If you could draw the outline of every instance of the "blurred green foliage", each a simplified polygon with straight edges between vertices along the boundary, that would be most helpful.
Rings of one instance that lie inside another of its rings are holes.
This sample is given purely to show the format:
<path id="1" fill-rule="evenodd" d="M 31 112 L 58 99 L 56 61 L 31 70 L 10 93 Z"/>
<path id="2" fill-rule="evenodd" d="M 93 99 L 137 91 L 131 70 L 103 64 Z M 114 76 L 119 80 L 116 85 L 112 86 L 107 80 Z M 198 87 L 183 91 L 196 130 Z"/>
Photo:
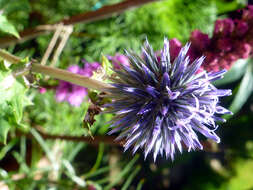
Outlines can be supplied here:
<path id="1" fill-rule="evenodd" d="M 6 0 L 0 0 L 0 10 L 3 11 L 3 15 L 6 15 L 8 19 L 13 25 L 18 30 L 22 30 L 27 27 L 29 26 L 29 13 L 31 12 L 31 8 L 30 4 L 28 0 L 10 0 L 12 1 Z"/>
<path id="2" fill-rule="evenodd" d="M 211 0 L 206 1 L 200 0 L 193 1 L 173 0 L 167 0 L 146 5 L 138 9 L 129 11 L 113 18 L 84 25 L 85 30 L 88 34 L 92 34 L 94 37 L 85 42 L 90 45 L 82 47 L 85 53 L 84 57 L 88 60 L 90 60 L 90 55 L 99 59 L 101 51 L 105 54 L 113 54 L 116 52 L 123 52 L 124 49 L 128 49 L 130 48 L 138 52 L 144 39 L 147 37 L 155 49 L 159 49 L 161 46 L 161 40 L 165 35 L 169 38 L 177 38 L 185 43 L 193 29 L 200 29 L 210 34 L 213 28 L 214 21 L 216 20 L 217 12 L 215 4 Z"/>

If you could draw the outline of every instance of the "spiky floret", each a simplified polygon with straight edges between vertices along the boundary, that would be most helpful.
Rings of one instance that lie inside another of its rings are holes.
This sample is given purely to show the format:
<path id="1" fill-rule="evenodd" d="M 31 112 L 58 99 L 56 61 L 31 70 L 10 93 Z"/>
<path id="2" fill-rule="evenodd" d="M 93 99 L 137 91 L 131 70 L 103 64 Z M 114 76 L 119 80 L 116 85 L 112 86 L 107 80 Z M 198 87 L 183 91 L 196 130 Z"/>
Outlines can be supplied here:
<path id="1" fill-rule="evenodd" d="M 133 154 L 140 148 L 144 149 L 145 159 L 149 153 L 153 152 L 153 156 L 155 161 L 158 154 L 165 155 L 173 160 L 177 148 L 182 153 L 182 143 L 186 146 L 189 151 L 203 148 L 197 136 L 197 132 L 219 143 L 220 139 L 215 133 L 217 126 L 214 121 L 226 121 L 215 114 L 231 114 L 231 112 L 219 105 L 219 97 L 231 95 L 231 90 L 220 90 L 213 86 L 210 82 L 221 78 L 226 71 L 212 72 L 207 73 L 206 71 L 198 72 L 198 71 L 205 57 L 201 57 L 193 62 L 189 64 L 189 57 L 186 55 L 190 45 L 186 44 L 181 50 L 177 58 L 171 64 L 169 49 L 169 41 L 165 39 L 163 48 L 159 60 L 147 40 L 144 44 L 141 57 L 133 52 L 125 52 L 130 61 L 130 67 L 122 65 L 122 70 L 115 70 L 117 76 L 113 80 L 112 86 L 116 88 L 110 88 L 110 96 L 114 99 L 112 103 L 108 105 L 108 111 L 117 114 L 112 122 L 110 134 L 120 132 L 117 140 L 125 139 L 126 142 L 124 146 L 126 150 L 133 145 Z"/>

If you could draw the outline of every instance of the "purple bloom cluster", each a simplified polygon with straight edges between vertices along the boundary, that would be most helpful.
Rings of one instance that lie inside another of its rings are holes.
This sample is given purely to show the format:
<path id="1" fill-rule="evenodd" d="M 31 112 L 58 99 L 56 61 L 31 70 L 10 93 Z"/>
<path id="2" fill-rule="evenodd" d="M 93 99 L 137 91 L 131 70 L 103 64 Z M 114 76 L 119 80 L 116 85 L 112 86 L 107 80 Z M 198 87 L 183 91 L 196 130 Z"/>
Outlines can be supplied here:
<path id="1" fill-rule="evenodd" d="M 60 81 L 59 84 L 56 89 L 56 100 L 59 102 L 65 101 L 69 102 L 72 106 L 80 106 L 84 98 L 87 94 L 87 88 L 82 87 L 74 84 L 69 83 L 64 81 Z M 68 71 L 88 77 L 90 77 L 93 75 L 93 71 L 96 71 L 100 66 L 100 64 L 96 62 L 92 63 L 88 63 L 84 61 L 85 63 L 84 68 L 82 68 L 77 65 L 70 65 L 72 66 L 68 67 Z"/>
<path id="2" fill-rule="evenodd" d="M 180 41 L 175 38 L 169 40 L 170 47 L 169 51 L 170 51 L 171 60 L 174 60 L 178 55 L 182 47 L 182 45 Z"/>
<path id="3" fill-rule="evenodd" d="M 202 55 L 206 56 L 205 63 L 200 68 L 209 71 L 218 71 L 224 69 L 230 69 L 230 68 L 234 62 L 241 58 L 245 59 L 249 57 L 252 53 L 253 47 L 253 36 L 252 38 L 253 30 L 253 6 L 249 6 L 246 8 L 238 11 L 236 17 L 232 19 L 231 18 L 221 19 L 216 21 L 214 30 L 212 38 L 198 30 L 192 31 L 190 38 L 191 46 L 188 53 L 192 62 L 194 60 Z M 177 42 L 177 48 L 182 48 L 180 42 Z"/>
<path id="4" fill-rule="evenodd" d="M 218 143 L 220 142 L 220 138 L 214 133 L 217 128 L 216 121 L 226 121 L 218 116 L 221 114 L 231 114 L 231 112 L 220 105 L 219 98 L 225 96 L 231 95 L 231 90 L 219 90 L 209 82 L 222 78 L 225 70 L 217 72 L 209 72 L 204 71 L 197 73 L 205 57 L 200 57 L 191 63 L 187 54 L 189 47 L 189 43 L 181 49 L 178 56 L 171 61 L 170 51 L 176 43 L 169 47 L 169 41 L 165 39 L 163 48 L 159 59 L 147 41 L 142 49 L 142 57 L 133 52 L 126 51 L 126 55 L 129 59 L 130 67 L 123 65 L 121 70 L 115 70 L 116 76 L 113 80 L 113 84 L 114 88 L 109 89 L 111 93 L 108 96 L 112 98 L 113 102 L 107 105 L 107 111 L 116 115 L 111 124 L 111 130 L 109 134 L 120 132 L 116 140 L 126 139 L 125 150 L 133 146 L 133 154 L 140 148 L 144 150 L 145 159 L 151 151 L 155 161 L 158 154 L 168 156 L 173 160 L 177 149 L 182 152 L 184 144 L 188 151 L 198 149 L 204 149 L 198 138 L 197 133 L 200 133 L 206 137 L 211 139 Z"/>

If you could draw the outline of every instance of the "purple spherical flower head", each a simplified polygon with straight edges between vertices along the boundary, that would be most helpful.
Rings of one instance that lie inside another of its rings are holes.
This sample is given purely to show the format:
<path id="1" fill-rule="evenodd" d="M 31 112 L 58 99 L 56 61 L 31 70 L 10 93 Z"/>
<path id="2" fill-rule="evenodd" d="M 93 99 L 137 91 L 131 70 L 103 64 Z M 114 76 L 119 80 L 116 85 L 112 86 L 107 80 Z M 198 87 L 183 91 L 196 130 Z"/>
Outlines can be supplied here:
<path id="1" fill-rule="evenodd" d="M 126 150 L 132 147 L 134 153 L 140 148 L 144 150 L 145 159 L 151 152 L 155 161 L 158 154 L 168 156 L 173 160 L 177 149 L 182 153 L 183 143 L 188 150 L 203 149 L 197 135 L 199 133 L 212 140 L 219 143 L 221 139 L 214 133 L 217 128 L 216 121 L 225 121 L 218 114 L 231 114 L 231 112 L 220 105 L 219 97 L 231 95 L 231 90 L 220 90 L 213 86 L 210 82 L 221 78 L 226 71 L 211 72 L 207 73 L 207 71 L 197 72 L 202 64 L 204 57 L 197 59 L 191 63 L 186 55 L 189 48 L 189 44 L 183 47 L 173 62 L 171 60 L 168 40 L 165 39 L 159 62 L 154 52 L 148 41 L 144 44 L 143 51 L 143 58 L 135 53 L 126 51 L 126 54 L 130 61 L 130 67 L 122 66 L 122 70 L 115 70 L 117 76 L 113 80 L 113 84 L 114 88 L 109 89 L 111 93 L 109 96 L 113 98 L 113 102 L 107 105 L 108 111 L 117 114 L 112 121 L 110 134 L 120 132 L 117 140 L 125 139 L 126 142 L 124 146 Z"/>

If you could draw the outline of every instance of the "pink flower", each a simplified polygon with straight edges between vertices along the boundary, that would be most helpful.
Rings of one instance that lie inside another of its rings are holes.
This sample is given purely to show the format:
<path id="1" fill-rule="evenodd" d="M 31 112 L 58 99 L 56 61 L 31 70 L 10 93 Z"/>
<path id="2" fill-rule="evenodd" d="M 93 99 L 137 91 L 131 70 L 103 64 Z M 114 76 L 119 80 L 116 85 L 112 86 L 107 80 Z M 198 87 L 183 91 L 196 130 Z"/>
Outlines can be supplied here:
<path id="1" fill-rule="evenodd" d="M 253 5 L 248 5 L 246 9 L 243 10 L 243 15 L 242 16 L 244 20 L 251 20 L 253 17 Z"/>
<path id="2" fill-rule="evenodd" d="M 84 69 L 80 70 L 79 73 L 80 74 L 87 77 L 91 77 L 93 75 L 93 71 L 94 71 L 98 70 L 101 65 L 99 65 L 101 64 L 97 62 L 89 63 L 87 61 L 83 60 L 82 61 L 85 65 L 84 64 Z"/>
<path id="3" fill-rule="evenodd" d="M 171 60 L 173 60 L 178 56 L 180 49 L 181 51 L 182 46 L 181 42 L 175 38 L 174 38 L 170 40 L 169 39 L 170 48 L 169 52 L 170 51 Z"/>
<path id="4" fill-rule="evenodd" d="M 204 51 L 210 44 L 210 39 L 208 35 L 203 33 L 202 32 L 198 30 L 194 30 L 191 34 L 190 39 L 191 43 L 191 47 L 192 46 L 198 50 L 199 51 Z"/>
<path id="5" fill-rule="evenodd" d="M 242 36 L 248 31 L 248 27 L 249 28 L 247 23 L 241 20 L 237 20 L 236 23 L 236 30 L 235 30 L 237 35 L 241 37 Z"/>
<path id="6" fill-rule="evenodd" d="M 226 52 L 231 50 L 232 48 L 232 44 L 230 39 L 228 38 L 222 38 L 217 41 L 217 46 L 219 50 L 224 51 Z"/>
<path id="7" fill-rule="evenodd" d="M 114 67 L 114 69 L 118 70 L 120 69 L 120 65 L 123 65 L 129 67 L 130 63 L 129 65 L 129 61 L 128 59 L 125 55 L 119 54 L 114 55 L 116 56 L 108 56 L 106 57 L 110 60 Z"/>
<path id="8" fill-rule="evenodd" d="M 87 94 L 87 88 L 86 88 L 73 84 L 64 81 L 60 81 L 59 84 L 56 89 L 56 95 L 55 97 L 58 102 L 66 101 L 70 103 L 71 105 L 76 107 L 80 106 L 84 98 Z M 89 63 L 85 62 L 85 64 L 84 68 L 81 68 L 77 65 L 73 65 L 69 66 L 67 70 L 73 73 L 79 74 L 87 77 L 91 77 L 93 74 L 93 72 L 97 70 L 100 66 L 100 64 L 96 62 L 92 63 Z"/>
<path id="9" fill-rule="evenodd" d="M 244 59 L 248 58 L 251 52 L 252 48 L 250 45 L 251 44 L 245 43 L 241 43 L 237 46 L 236 50 L 236 54 L 237 53 L 239 57 Z"/>
<path id="10" fill-rule="evenodd" d="M 88 190 L 96 190 L 96 188 L 92 185 L 88 185 Z"/>
<path id="11" fill-rule="evenodd" d="M 43 94 L 46 93 L 47 89 L 42 87 L 40 88 L 39 89 L 39 93 Z"/>
<path id="12" fill-rule="evenodd" d="M 70 83 L 64 82 L 65 81 L 60 81 L 60 82 L 57 88 L 56 89 L 56 97 L 55 95 L 56 101 L 61 102 L 66 100 L 69 93 L 69 89 L 71 88 Z"/>
<path id="13" fill-rule="evenodd" d="M 234 28 L 234 23 L 232 19 L 228 18 L 220 20 L 218 20 L 216 21 L 215 25 L 214 34 L 220 34 L 222 36 L 228 36 L 233 32 Z"/>
<path id="14" fill-rule="evenodd" d="M 70 92 L 67 98 L 67 101 L 72 105 L 77 107 L 80 106 L 84 98 L 88 93 L 86 88 L 76 85 L 73 85 L 71 90 L 72 90 L 71 94 Z"/>
<path id="15" fill-rule="evenodd" d="M 67 70 L 71 72 L 76 74 L 79 73 L 80 69 L 78 65 L 72 65 L 68 67 Z"/>

